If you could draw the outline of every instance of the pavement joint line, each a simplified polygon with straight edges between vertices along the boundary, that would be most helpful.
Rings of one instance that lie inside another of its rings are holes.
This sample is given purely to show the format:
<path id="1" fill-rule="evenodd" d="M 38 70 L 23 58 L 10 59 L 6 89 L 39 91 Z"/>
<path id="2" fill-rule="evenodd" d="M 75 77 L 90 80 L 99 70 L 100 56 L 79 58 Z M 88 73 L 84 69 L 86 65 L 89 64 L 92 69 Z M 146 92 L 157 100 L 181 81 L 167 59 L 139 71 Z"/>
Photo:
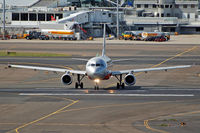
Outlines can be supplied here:
<path id="1" fill-rule="evenodd" d="M 60 111 L 60 113 L 70 112 L 75 111 L 87 110 L 92 109 L 96 109 L 110 107 L 120 107 L 134 105 L 138 105 L 153 104 L 163 103 L 167 103 L 170 101 L 163 101 L 159 102 L 152 102 L 138 103 L 133 103 L 119 104 L 113 104 L 103 105 L 95 106 L 87 107 L 83 108 L 85 107 L 82 108 L 72 109 Z"/>
<path id="2" fill-rule="evenodd" d="M 197 46 L 193 46 L 193 47 L 186 50 L 180 53 L 176 54 L 176 55 L 166 59 L 166 60 L 163 61 L 158 64 L 152 66 L 151 68 L 154 68 L 159 66 L 170 60 L 174 59 L 175 58 L 183 55 L 184 54 L 194 50 L 199 47 Z M 134 75 L 137 76 L 138 76 L 142 74 L 144 72 L 140 72 L 136 74 Z M 106 87 L 105 88 L 113 87 L 115 84 L 110 84 L 112 85 L 109 85 Z"/>
<path id="3" fill-rule="evenodd" d="M 28 126 L 40 121 L 52 116 L 58 113 L 63 110 L 68 108 L 73 105 L 79 102 L 79 100 L 74 101 L 76 100 L 72 100 L 73 102 L 61 108 L 54 112 L 40 118 L 33 121 L 27 123 L 16 128 L 15 131 L 16 133 L 20 133 L 19 130 L 20 129 L 21 129 Z M 9 133 L 8 131 L 7 133 Z"/>
<path id="4" fill-rule="evenodd" d="M 192 97 L 196 95 L 192 94 L 91 94 L 83 93 L 85 94 L 71 93 L 21 93 L 18 95 L 33 96 L 119 96 L 134 97 L 134 96 L 137 97 Z"/>
<path id="5" fill-rule="evenodd" d="M 132 127 L 132 125 L 128 124 L 119 124 L 121 125 L 115 124 L 109 124 L 95 123 L 38 123 L 34 125 L 39 126 L 111 126 L 116 127 L 116 126 L 118 127 L 120 126 L 123 127 L 121 126 L 126 127 Z M 15 125 L 24 124 L 26 123 L 0 123 L 0 125 Z M 143 125 L 136 125 L 139 126 L 145 126 Z"/>

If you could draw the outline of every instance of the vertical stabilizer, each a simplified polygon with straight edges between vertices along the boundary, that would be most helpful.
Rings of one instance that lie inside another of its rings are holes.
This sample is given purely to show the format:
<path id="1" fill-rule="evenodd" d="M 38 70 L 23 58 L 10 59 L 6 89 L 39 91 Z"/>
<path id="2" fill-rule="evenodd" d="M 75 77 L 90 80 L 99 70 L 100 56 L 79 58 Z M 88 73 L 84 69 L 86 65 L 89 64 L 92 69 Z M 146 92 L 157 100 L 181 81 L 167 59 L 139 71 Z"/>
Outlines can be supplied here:
<path id="1" fill-rule="evenodd" d="M 106 42 L 105 38 L 106 32 L 106 24 L 104 24 L 103 37 L 103 45 L 102 56 L 105 56 L 106 52 Z"/>

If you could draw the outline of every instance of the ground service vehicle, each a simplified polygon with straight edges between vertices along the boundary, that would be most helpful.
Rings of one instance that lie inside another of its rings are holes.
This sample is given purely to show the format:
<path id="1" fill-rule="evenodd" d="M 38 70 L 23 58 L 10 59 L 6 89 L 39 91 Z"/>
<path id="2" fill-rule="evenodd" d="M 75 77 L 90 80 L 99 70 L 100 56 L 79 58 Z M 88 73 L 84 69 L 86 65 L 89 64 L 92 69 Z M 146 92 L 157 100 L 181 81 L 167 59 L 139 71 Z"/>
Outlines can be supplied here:
<path id="1" fill-rule="evenodd" d="M 27 40 L 38 39 L 41 34 L 41 32 L 33 31 L 29 31 L 29 34 L 26 34 L 26 37 L 25 37 Z"/>
<path id="2" fill-rule="evenodd" d="M 123 38 L 126 40 L 141 40 L 141 33 L 142 35 L 143 31 L 125 31 L 123 35 Z"/>
<path id="3" fill-rule="evenodd" d="M 134 34 L 130 31 L 125 31 L 123 35 L 123 38 L 126 40 L 133 40 L 134 38 Z"/>
<path id="4" fill-rule="evenodd" d="M 147 40 L 147 38 L 154 37 L 164 37 L 165 38 L 165 42 L 166 41 L 170 40 L 170 34 L 166 32 L 144 32 L 140 35 L 142 35 L 142 40 Z M 162 40 L 164 40 L 163 38 Z"/>
<path id="5" fill-rule="evenodd" d="M 47 35 L 53 39 L 58 40 L 77 40 L 77 37 L 76 39 L 74 30 L 62 30 L 48 29 L 42 29 L 41 32 Z"/>
<path id="6" fill-rule="evenodd" d="M 49 40 L 49 36 L 47 35 L 40 35 L 39 38 L 41 40 Z"/>

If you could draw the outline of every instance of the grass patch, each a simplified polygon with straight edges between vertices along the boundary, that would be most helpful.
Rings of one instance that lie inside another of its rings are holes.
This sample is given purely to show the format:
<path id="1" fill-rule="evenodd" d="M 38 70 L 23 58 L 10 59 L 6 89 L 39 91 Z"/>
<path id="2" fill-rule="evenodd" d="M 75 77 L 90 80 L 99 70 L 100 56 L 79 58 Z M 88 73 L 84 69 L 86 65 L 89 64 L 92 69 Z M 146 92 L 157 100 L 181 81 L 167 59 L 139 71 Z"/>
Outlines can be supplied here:
<path id="1" fill-rule="evenodd" d="M 5 57 L 68 57 L 72 55 L 67 54 L 63 54 L 49 53 L 39 53 L 25 52 L 12 52 L 0 51 L 0 56 Z"/>
<path id="2" fill-rule="evenodd" d="M 166 127 L 169 125 L 167 124 L 162 124 L 159 126 Z"/>

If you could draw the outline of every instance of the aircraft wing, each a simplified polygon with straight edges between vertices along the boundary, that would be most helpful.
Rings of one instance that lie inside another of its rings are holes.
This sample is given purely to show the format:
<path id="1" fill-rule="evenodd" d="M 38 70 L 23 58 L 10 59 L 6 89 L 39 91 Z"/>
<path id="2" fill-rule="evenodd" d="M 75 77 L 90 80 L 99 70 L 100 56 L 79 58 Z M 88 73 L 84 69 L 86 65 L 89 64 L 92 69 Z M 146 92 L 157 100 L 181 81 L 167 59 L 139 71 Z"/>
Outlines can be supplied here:
<path id="1" fill-rule="evenodd" d="M 9 68 L 21 68 L 28 69 L 39 70 L 50 71 L 57 72 L 61 72 L 65 73 L 68 72 L 74 74 L 78 74 L 85 75 L 86 73 L 86 71 L 74 70 L 65 69 L 59 68 L 55 68 L 43 67 L 31 66 L 17 65 L 8 65 Z"/>
<path id="2" fill-rule="evenodd" d="M 187 68 L 192 66 L 190 65 L 184 65 L 182 66 L 178 66 L 164 67 L 151 68 L 137 69 L 124 70 L 118 71 L 112 71 L 112 74 L 113 76 L 123 74 L 133 73 L 142 72 L 154 71 L 165 70 L 174 69 Z"/>
<path id="3" fill-rule="evenodd" d="M 78 58 L 71 58 L 74 60 L 83 61 L 88 62 L 88 59 Z"/>
<path id="4" fill-rule="evenodd" d="M 127 61 L 134 60 L 132 59 L 119 59 L 117 60 L 112 60 L 112 63 L 117 62 Z"/>

